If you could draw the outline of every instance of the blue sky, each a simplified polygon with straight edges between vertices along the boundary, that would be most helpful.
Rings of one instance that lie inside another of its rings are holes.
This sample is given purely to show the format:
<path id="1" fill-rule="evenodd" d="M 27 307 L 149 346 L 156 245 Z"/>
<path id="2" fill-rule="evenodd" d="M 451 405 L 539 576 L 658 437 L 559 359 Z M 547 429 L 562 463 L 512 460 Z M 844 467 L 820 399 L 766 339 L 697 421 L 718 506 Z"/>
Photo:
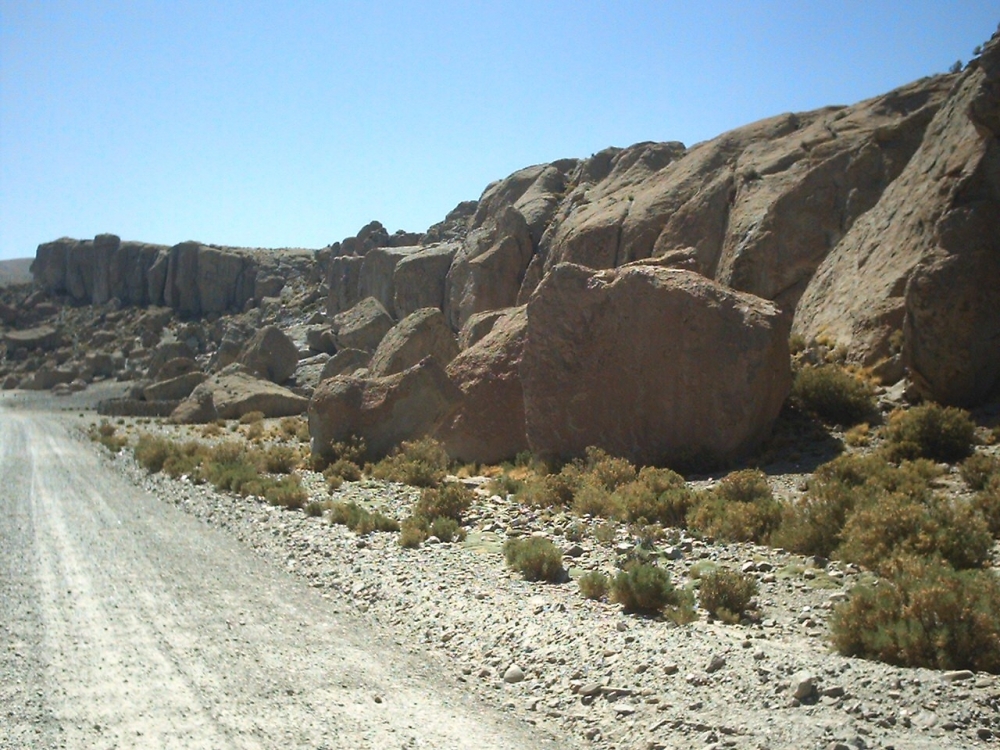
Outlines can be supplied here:
<path id="1" fill-rule="evenodd" d="M 702 141 L 737 126 L 777 113 L 859 101 L 965 60 L 998 28 L 1000 4 L 968 1 L 619 2 L 352 2 L 192 2 L 0 1 L 0 258 L 33 256 L 36 244 L 62 236 L 89 237 L 107 230 L 127 238 L 170 244 L 189 239 L 232 245 L 320 247 L 352 234 L 373 218 L 390 229 L 424 230 L 462 200 L 477 198 L 487 184 L 521 167 L 645 140 Z"/>

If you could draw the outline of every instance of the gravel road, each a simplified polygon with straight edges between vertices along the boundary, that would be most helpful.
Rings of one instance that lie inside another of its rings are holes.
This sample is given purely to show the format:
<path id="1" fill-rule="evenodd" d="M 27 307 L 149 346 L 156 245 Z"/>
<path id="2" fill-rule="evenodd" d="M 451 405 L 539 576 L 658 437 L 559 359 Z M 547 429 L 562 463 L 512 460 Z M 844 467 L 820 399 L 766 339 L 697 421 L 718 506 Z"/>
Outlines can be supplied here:
<path id="1" fill-rule="evenodd" d="M 253 555 L 227 535 L 158 500 L 102 468 L 92 452 L 68 435 L 70 416 L 22 405 L 0 396 L 0 748 L 229 748 L 528 748 L 569 746 L 444 684 L 433 661 L 405 651 L 392 635 L 344 610 L 332 599 Z"/>

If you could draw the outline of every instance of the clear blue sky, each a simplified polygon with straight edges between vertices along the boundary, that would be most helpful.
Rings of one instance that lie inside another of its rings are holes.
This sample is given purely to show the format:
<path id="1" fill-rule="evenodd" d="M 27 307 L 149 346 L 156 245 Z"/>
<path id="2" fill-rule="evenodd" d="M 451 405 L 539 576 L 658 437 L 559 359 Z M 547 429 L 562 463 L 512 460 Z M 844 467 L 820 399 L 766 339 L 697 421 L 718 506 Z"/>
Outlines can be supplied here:
<path id="1" fill-rule="evenodd" d="M 424 230 L 462 200 L 477 198 L 488 183 L 524 166 L 646 140 L 678 140 L 691 144 L 762 117 L 835 103 L 849 104 L 966 60 L 998 27 L 1000 3 L 963 0 L 740 2 L 544 2 L 352 2 L 284 2 L 0 0 L 0 258 L 33 256 L 36 244 L 65 235 L 87 238 L 108 230 L 126 238 L 171 244 L 188 239 L 233 245 L 320 247 L 354 233 L 373 218 L 390 229 Z"/>

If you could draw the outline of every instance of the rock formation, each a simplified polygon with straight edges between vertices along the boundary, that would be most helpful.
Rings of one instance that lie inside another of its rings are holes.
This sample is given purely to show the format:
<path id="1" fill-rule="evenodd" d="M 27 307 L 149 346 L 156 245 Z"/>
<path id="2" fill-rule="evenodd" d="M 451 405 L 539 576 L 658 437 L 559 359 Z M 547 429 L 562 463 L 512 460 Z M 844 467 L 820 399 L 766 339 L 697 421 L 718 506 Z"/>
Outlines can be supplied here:
<path id="1" fill-rule="evenodd" d="M 545 277 L 527 307 L 527 337 L 520 370 L 524 393 L 527 438 L 533 453 L 566 459 L 579 456 L 592 444 L 641 464 L 673 464 L 700 459 L 715 464 L 747 453 L 766 437 L 787 395 L 791 383 L 788 348 L 788 325 L 774 304 L 753 296 L 735 292 L 690 271 L 643 266 L 599 272 L 574 264 L 559 264 Z"/>

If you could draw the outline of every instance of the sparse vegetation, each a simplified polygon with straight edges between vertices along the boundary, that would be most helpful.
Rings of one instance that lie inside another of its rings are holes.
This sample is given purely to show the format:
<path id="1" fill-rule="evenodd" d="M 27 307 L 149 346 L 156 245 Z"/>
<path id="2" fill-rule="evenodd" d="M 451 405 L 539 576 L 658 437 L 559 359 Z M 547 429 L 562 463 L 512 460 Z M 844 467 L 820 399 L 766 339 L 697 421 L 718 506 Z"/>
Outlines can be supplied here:
<path id="1" fill-rule="evenodd" d="M 874 391 L 869 384 L 839 366 L 829 365 L 807 366 L 800 369 L 795 376 L 791 395 L 793 402 L 801 409 L 818 417 L 824 421 L 832 424 L 853 425 L 866 421 L 875 413 Z"/>
<path id="2" fill-rule="evenodd" d="M 711 614 L 728 623 L 736 624 L 758 592 L 758 585 L 755 579 L 727 568 L 719 568 L 701 577 L 699 592 L 699 604 Z"/>
<path id="3" fill-rule="evenodd" d="M 353 501 L 349 502 L 333 502 L 330 507 L 330 523 L 337 525 L 343 525 L 360 536 L 364 536 L 376 531 L 389 532 L 395 532 L 400 530 L 400 523 L 378 511 L 372 512 Z"/>
<path id="4" fill-rule="evenodd" d="M 422 490 L 421 495 L 413 509 L 413 514 L 429 519 L 448 518 L 458 523 L 471 504 L 474 496 L 470 490 L 460 483 L 456 482 L 448 482 L 439 487 L 429 487 Z"/>
<path id="5" fill-rule="evenodd" d="M 996 457 L 978 453 L 974 453 L 961 463 L 960 472 L 963 479 L 972 490 L 977 491 L 985 489 L 993 476 L 1000 475 L 1000 461 Z"/>
<path id="6" fill-rule="evenodd" d="M 98 442 L 113 453 L 116 453 L 126 446 L 129 440 L 125 437 L 117 434 L 117 429 L 115 425 L 111 424 L 106 420 L 102 420 L 99 425 L 90 429 L 89 435 L 92 440 Z"/>
<path id="7" fill-rule="evenodd" d="M 757 470 L 743 470 L 726 475 L 716 487 L 701 494 L 688 514 L 687 520 L 690 527 L 708 536 L 733 541 L 749 541 L 764 543 L 782 520 L 782 505 L 774 498 L 764 474 Z"/>
<path id="8" fill-rule="evenodd" d="M 436 487 L 444 480 L 449 464 L 449 459 L 441 444 L 430 438 L 425 438 L 415 441 L 405 442 L 390 455 L 373 465 L 370 472 L 374 478 L 398 482 L 419 487 Z"/>
<path id="9" fill-rule="evenodd" d="M 623 606 L 624 611 L 628 613 L 651 615 L 663 614 L 678 623 L 688 622 L 694 619 L 693 598 L 689 592 L 679 590 L 673 585 L 669 572 L 652 564 L 637 563 L 618 573 L 611 583 L 612 599 Z"/>
<path id="10" fill-rule="evenodd" d="M 580 576 L 577 582 L 581 593 L 585 598 L 595 600 L 600 600 L 607 596 L 609 588 L 609 580 L 606 575 L 598 571 L 588 571 Z"/>
<path id="11" fill-rule="evenodd" d="M 1000 580 L 990 571 L 956 571 L 941 561 L 908 557 L 894 561 L 883 580 L 856 588 L 849 601 L 837 607 L 831 624 L 833 644 L 841 654 L 879 660 L 901 666 L 1000 672 Z"/>
<path id="12" fill-rule="evenodd" d="M 503 552 L 508 566 L 521 573 L 526 580 L 537 581 L 559 582 L 565 577 L 565 571 L 562 564 L 562 555 L 559 549 L 549 540 L 540 537 L 511 538 L 504 543 Z"/>
<path id="13" fill-rule="evenodd" d="M 964 459 L 972 453 L 975 436 L 975 425 L 964 410 L 929 403 L 907 410 L 898 410 L 892 414 L 884 430 L 886 456 L 895 461 L 907 459 L 925 458 L 937 461 L 952 462 Z"/>

